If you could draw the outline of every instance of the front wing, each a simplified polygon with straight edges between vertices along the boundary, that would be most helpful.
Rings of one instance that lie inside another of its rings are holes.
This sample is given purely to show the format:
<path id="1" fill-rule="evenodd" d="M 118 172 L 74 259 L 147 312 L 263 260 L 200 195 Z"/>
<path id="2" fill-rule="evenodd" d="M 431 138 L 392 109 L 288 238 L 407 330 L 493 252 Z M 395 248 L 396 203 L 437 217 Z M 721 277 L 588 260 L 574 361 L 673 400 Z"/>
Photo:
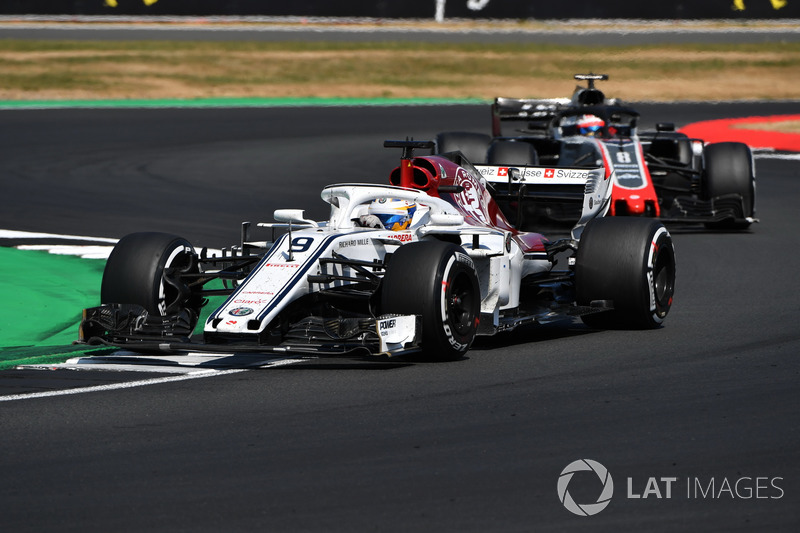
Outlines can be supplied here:
<path id="1" fill-rule="evenodd" d="M 664 222 L 681 223 L 715 223 L 728 221 L 739 222 L 758 222 L 756 218 L 745 216 L 744 200 L 740 194 L 729 194 L 707 200 L 702 200 L 692 196 L 676 196 L 673 200 L 672 204 L 662 211 L 662 215 L 659 219 Z"/>
<path id="2" fill-rule="evenodd" d="M 386 315 L 374 318 L 328 318 L 309 316 L 290 326 L 280 343 L 273 345 L 264 345 L 244 342 L 210 343 L 193 340 L 190 325 L 195 322 L 187 311 L 168 316 L 152 315 L 139 305 L 105 304 L 84 310 L 80 330 L 80 341 L 89 344 L 122 347 L 137 351 L 172 352 L 186 350 L 212 352 L 233 348 L 238 352 L 271 353 L 290 353 L 316 355 L 348 355 L 359 352 L 370 355 L 402 355 L 419 351 L 421 328 L 421 317 L 417 315 Z"/>

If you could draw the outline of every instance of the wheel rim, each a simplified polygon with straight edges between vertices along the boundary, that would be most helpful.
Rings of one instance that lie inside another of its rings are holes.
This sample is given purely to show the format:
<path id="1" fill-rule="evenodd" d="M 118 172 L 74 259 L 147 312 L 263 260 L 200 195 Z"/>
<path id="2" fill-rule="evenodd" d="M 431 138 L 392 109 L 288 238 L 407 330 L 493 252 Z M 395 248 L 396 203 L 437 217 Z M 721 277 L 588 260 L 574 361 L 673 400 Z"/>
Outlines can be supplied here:
<path id="1" fill-rule="evenodd" d="M 180 280 L 180 275 L 190 272 L 193 266 L 193 262 L 190 255 L 186 253 L 183 247 L 174 250 L 165 263 L 162 278 L 158 288 L 158 306 L 162 316 L 178 308 L 182 307 L 191 290 Z"/>
<path id="2" fill-rule="evenodd" d="M 674 265 L 671 252 L 663 246 L 659 251 L 655 262 L 653 276 L 654 293 L 657 309 L 662 312 L 668 310 L 671 305 L 674 292 Z"/>
<path id="3" fill-rule="evenodd" d="M 450 326 L 461 336 L 468 334 L 473 327 L 475 320 L 474 306 L 475 300 L 475 296 L 470 277 L 463 273 L 459 273 L 452 281 L 449 286 L 446 300 L 448 321 Z"/>

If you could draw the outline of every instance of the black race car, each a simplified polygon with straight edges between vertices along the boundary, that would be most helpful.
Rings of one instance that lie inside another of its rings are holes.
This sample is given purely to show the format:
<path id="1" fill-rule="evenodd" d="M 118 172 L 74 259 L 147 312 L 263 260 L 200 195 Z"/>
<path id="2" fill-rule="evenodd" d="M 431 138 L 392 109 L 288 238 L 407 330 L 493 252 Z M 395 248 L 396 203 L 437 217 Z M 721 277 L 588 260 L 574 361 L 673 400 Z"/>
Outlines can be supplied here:
<path id="1" fill-rule="evenodd" d="M 543 208 L 540 202 L 526 204 L 525 197 L 534 196 L 541 200 L 537 186 L 528 183 L 524 175 L 509 173 L 508 168 L 530 166 L 552 167 L 551 176 L 562 167 L 604 167 L 607 178 L 614 180 L 608 214 L 657 217 L 664 221 L 704 224 L 714 229 L 745 229 L 755 220 L 755 169 L 750 148 L 742 143 L 729 142 L 709 144 L 676 131 L 673 123 L 659 123 L 653 131 L 638 130 L 639 113 L 616 99 L 609 99 L 595 86 L 595 82 L 608 79 L 608 75 L 578 74 L 575 79 L 587 82 L 587 86 L 578 86 L 570 99 L 527 99 L 497 98 L 492 106 L 492 135 L 466 132 L 443 132 L 436 137 L 438 153 L 460 151 L 474 163 L 499 193 L 496 198 L 506 214 L 521 228 L 543 217 L 552 220 L 574 220 L 575 203 L 563 202 L 557 197 Z M 564 196 L 580 192 L 564 190 Z"/>

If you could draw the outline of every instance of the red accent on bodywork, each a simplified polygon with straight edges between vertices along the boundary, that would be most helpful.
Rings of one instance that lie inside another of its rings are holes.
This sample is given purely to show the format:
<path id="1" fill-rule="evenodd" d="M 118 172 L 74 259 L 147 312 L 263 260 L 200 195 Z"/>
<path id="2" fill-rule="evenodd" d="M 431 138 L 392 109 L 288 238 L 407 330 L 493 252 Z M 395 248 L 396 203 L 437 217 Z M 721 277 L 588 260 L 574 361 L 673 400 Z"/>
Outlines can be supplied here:
<path id="1" fill-rule="evenodd" d="M 636 189 L 630 189 L 619 186 L 615 183 L 612 187 L 611 200 L 611 204 L 609 212 L 610 216 L 627 215 L 641 216 L 647 214 L 648 205 L 652 206 L 653 211 L 650 216 L 660 217 L 660 208 L 657 196 L 648 167 L 644 160 L 641 146 L 637 142 L 636 150 L 637 163 L 645 183 L 644 187 Z M 625 204 L 625 213 L 618 212 L 617 203 Z M 607 162 L 605 155 L 606 150 L 602 150 L 604 161 L 608 173 L 610 168 Z"/>
<path id="2" fill-rule="evenodd" d="M 637 153 L 640 165 L 643 170 L 647 186 L 642 190 L 644 198 L 640 198 L 640 204 L 637 203 L 637 209 L 641 209 L 636 214 L 645 214 L 646 210 L 647 204 L 651 202 L 655 209 L 653 216 L 657 217 L 660 216 L 660 206 L 658 200 L 657 194 L 653 185 L 652 178 L 642 152 L 641 146 L 637 146 Z"/>
<path id="3" fill-rule="evenodd" d="M 400 187 L 411 188 L 413 185 L 413 169 L 412 160 L 408 159 L 401 159 L 401 163 L 400 168 L 401 168 L 400 177 Z"/>
<path id="4" fill-rule="evenodd" d="M 608 155 L 608 151 L 603 144 L 604 143 L 597 141 L 600 148 L 600 152 L 603 160 L 603 165 L 605 170 L 605 174 L 604 179 L 609 179 L 613 171 L 613 167 L 611 165 L 609 161 Z"/>
<path id="5" fill-rule="evenodd" d="M 497 204 L 483 184 L 483 180 L 480 175 L 476 176 L 460 165 L 444 157 L 434 156 L 417 157 L 411 160 L 403 160 L 401 166 L 393 170 L 390 176 L 390 184 L 405 187 L 403 171 L 412 175 L 409 188 L 421 190 L 432 196 L 441 198 L 456 207 L 463 216 L 466 223 L 475 226 L 486 227 L 509 232 L 524 252 L 545 252 L 545 243 L 550 242 L 542 235 L 537 233 L 521 232 L 509 223 Z M 443 186 L 452 187 L 462 184 L 463 192 L 448 192 L 440 193 L 439 188 Z"/>
<path id="6" fill-rule="evenodd" d="M 545 244 L 547 241 L 541 234 L 535 233 L 518 233 L 512 236 L 524 253 L 539 252 L 546 252 Z"/>
<path id="7" fill-rule="evenodd" d="M 439 178 L 439 170 L 429 161 L 423 158 L 415 158 L 411 159 L 401 159 L 401 165 L 393 170 L 390 175 L 390 183 L 396 186 L 400 186 L 405 188 L 422 190 L 431 193 L 437 189 Z M 431 195 L 438 196 L 436 193 Z"/>

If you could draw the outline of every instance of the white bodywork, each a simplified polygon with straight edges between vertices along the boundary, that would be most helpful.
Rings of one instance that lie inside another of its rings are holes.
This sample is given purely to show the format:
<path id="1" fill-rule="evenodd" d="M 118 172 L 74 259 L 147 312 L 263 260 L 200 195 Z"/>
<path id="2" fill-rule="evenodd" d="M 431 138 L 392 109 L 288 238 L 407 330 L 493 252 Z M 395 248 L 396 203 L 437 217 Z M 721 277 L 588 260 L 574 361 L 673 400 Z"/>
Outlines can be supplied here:
<path id="1" fill-rule="evenodd" d="M 327 187 L 322 192 L 322 198 L 332 206 L 328 222 L 315 223 L 304 219 L 301 211 L 281 210 L 275 214 L 284 224 L 259 224 L 265 227 L 280 227 L 292 230 L 278 239 L 250 274 L 221 307 L 209 316 L 204 331 L 229 334 L 256 334 L 263 331 L 291 301 L 318 289 L 317 284 L 308 282 L 308 275 L 330 274 L 353 275 L 349 267 L 334 264 L 320 265 L 320 259 L 337 256 L 360 261 L 382 261 L 385 256 L 404 244 L 444 235 L 457 236 L 463 248 L 475 264 L 478 273 L 482 299 L 481 312 L 497 318 L 501 310 L 519 306 L 520 280 L 527 275 L 552 269 L 552 264 L 545 254 L 526 254 L 507 232 L 488 227 L 468 224 L 462 214 L 450 203 L 422 192 L 397 187 L 347 184 Z M 405 199 L 415 202 L 418 207 L 409 229 L 397 232 L 359 227 L 356 222 L 373 200 L 387 197 Z M 414 322 L 407 319 L 396 320 L 392 324 L 379 317 L 378 328 L 384 347 L 389 348 L 410 337 Z"/>
<path id="2" fill-rule="evenodd" d="M 326 187 L 320 195 L 331 206 L 329 219 L 323 223 L 307 220 L 301 210 L 277 210 L 274 217 L 280 223 L 258 224 L 263 227 L 286 229 L 287 233 L 276 240 L 254 268 L 229 297 L 206 321 L 204 332 L 232 337 L 258 335 L 265 332 L 293 300 L 322 290 L 346 286 L 363 279 L 365 268 L 382 277 L 385 257 L 405 244 L 435 238 L 458 242 L 475 265 L 481 296 L 479 334 L 492 334 L 509 325 L 501 320 L 505 310 L 512 315 L 520 306 L 520 284 L 526 276 L 549 272 L 554 266 L 540 235 L 519 233 L 511 227 L 492 223 L 496 207 L 487 187 L 487 182 L 498 181 L 509 168 L 481 166 L 472 169 L 457 167 L 451 189 L 455 204 L 417 189 L 365 184 L 343 184 Z M 579 184 L 576 200 L 584 202 L 581 219 L 572 231 L 572 239 L 577 242 L 586 223 L 607 213 L 610 195 L 610 181 L 602 166 L 596 168 L 569 168 L 521 167 L 512 170 L 514 178 L 524 184 Z M 417 206 L 408 229 L 398 231 L 361 227 L 361 217 L 367 214 L 370 203 L 381 198 L 405 200 Z M 400 349 L 415 337 L 415 316 L 381 316 L 376 318 L 375 328 L 381 341 L 381 350 L 391 352 Z"/>

